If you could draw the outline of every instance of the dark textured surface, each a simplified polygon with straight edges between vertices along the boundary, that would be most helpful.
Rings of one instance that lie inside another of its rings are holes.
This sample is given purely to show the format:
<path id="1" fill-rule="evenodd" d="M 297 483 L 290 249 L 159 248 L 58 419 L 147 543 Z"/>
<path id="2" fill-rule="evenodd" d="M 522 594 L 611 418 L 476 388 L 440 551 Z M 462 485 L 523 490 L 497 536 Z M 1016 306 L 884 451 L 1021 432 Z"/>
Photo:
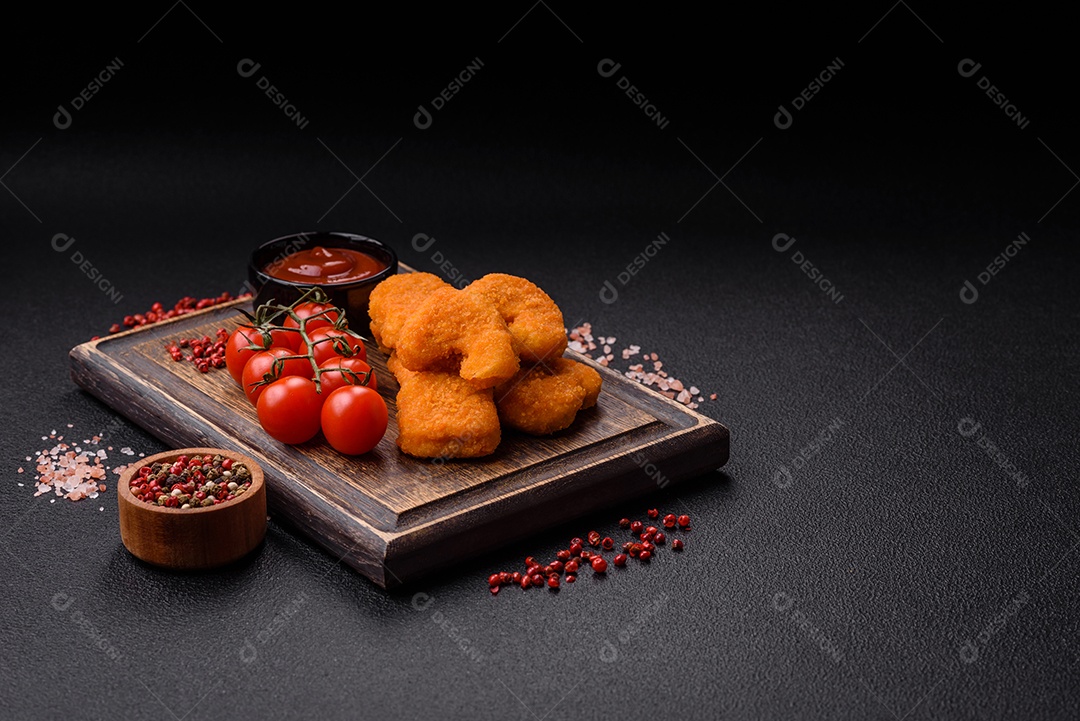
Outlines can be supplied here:
<path id="1" fill-rule="evenodd" d="M 188 2 L 109 20 L 60 15 L 29 22 L 5 51 L 10 67 L 0 168 L 5 303 L 19 317 L 7 330 L 0 506 L 3 595 L 0 707 L 5 718 L 455 717 L 478 718 L 1061 718 L 1080 715 L 1077 687 L 1078 408 L 1077 207 L 1068 22 L 1033 11 L 994 18 L 981 6 L 946 17 L 912 4 L 789 15 L 768 8 L 712 17 L 617 10 L 585 16 L 573 5 L 535 4 L 480 15 L 314 9 L 304 16 L 224 18 Z M 406 263 L 436 271 L 435 250 L 469 278 L 494 270 L 530 276 L 559 301 L 569 321 L 591 320 L 595 332 L 660 353 L 670 372 L 719 396 L 702 409 L 732 428 L 732 461 L 720 472 L 653 502 L 694 515 L 685 553 L 548 591 L 486 593 L 485 577 L 592 528 L 614 535 L 620 514 L 641 515 L 644 505 L 594 515 L 401 592 L 384 593 L 272 520 L 263 549 L 237 567 L 205 575 L 168 574 L 135 562 L 120 545 L 113 491 L 80 504 L 36 498 L 16 470 L 52 428 L 83 437 L 105 429 L 112 444 L 151 453 L 164 447 L 78 390 L 67 380 L 67 349 L 154 301 L 240 290 L 248 249 L 267 238 L 310 228 L 353 230 L 393 243 Z M 784 131 L 772 124 L 773 114 L 837 56 L 845 65 Z M 61 132 L 50 120 L 114 56 L 125 65 Z M 485 64 L 424 131 L 412 116 L 476 56 Z M 672 239 L 607 305 L 597 295 L 662 231 Z M 671 120 L 660 130 L 616 88 L 625 73 Z M 265 73 L 311 122 L 298 129 L 254 85 Z M 984 73 L 1031 119 L 1019 129 L 975 84 Z M 68 259 L 78 249 L 124 296 L 114 305 Z M 1032 239 L 985 287 L 975 277 L 1023 231 Z M 834 304 L 790 259 L 799 250 L 844 296 Z M 979 444 L 983 437 L 1024 476 L 1019 484 Z M 622 61 L 621 73 L 604 80 L 595 69 L 603 57 Z M 956 63 L 970 57 L 984 63 L 976 77 L 961 78 Z M 251 79 L 235 73 L 242 57 L 263 63 Z M 974 305 L 958 298 L 965 278 L 981 289 Z M 56 232 L 77 238 L 63 255 L 49 246 Z M 423 254 L 409 244 L 418 232 L 438 240 Z M 778 232 L 798 239 L 784 254 L 771 245 Z"/>

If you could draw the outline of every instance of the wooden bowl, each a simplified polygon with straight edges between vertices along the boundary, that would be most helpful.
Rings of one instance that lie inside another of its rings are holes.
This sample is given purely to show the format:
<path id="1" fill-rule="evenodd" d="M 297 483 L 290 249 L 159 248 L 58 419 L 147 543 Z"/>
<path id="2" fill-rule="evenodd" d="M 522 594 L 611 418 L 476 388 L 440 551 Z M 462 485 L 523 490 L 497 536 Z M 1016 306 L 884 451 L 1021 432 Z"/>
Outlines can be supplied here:
<path id="1" fill-rule="evenodd" d="M 152 455 L 132 464 L 119 479 L 118 503 L 121 537 L 126 548 L 136 557 L 150 564 L 173 569 L 208 569 L 234 562 L 252 551 L 264 538 L 267 519 L 264 473 L 253 459 L 235 452 L 212 448 L 186 448 Z M 251 487 L 243 494 L 230 501 L 204 508 L 185 509 L 161 507 L 138 500 L 129 488 L 130 481 L 140 467 L 157 462 L 171 462 L 182 455 L 207 455 L 223 455 L 245 465 L 251 471 Z"/>

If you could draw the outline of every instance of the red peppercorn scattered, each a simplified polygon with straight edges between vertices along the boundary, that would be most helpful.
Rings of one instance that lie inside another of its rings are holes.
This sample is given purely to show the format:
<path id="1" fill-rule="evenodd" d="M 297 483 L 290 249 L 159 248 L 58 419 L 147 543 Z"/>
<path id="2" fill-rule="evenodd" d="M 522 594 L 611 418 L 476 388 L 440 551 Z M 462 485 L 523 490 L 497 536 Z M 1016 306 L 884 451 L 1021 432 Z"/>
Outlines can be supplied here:
<path id="1" fill-rule="evenodd" d="M 546 586 L 553 591 L 559 590 L 562 582 L 575 583 L 581 565 L 587 562 L 595 574 L 606 574 L 609 563 L 602 552 L 615 550 L 616 541 L 593 530 L 586 534 L 586 539 L 572 538 L 569 547 L 555 551 L 556 559 L 544 565 L 531 555 L 525 558 L 526 572 L 498 572 L 489 576 L 489 588 L 494 596 L 503 585 L 512 583 L 524 589 Z M 664 531 L 653 525 L 646 526 L 643 522 L 621 518 L 619 527 L 630 530 L 635 538 L 621 544 L 622 552 L 615 555 L 610 562 L 620 568 L 626 567 L 629 557 L 648 563 L 658 551 L 658 547 L 669 544 L 672 551 L 682 552 L 685 542 L 680 538 L 672 538 L 669 542 Z M 684 530 L 689 528 L 690 520 L 688 515 L 665 514 L 662 518 L 659 509 L 649 509 L 645 512 L 650 519 L 661 519 L 660 524 L 666 529 Z M 175 487 L 179 493 L 193 493 L 196 500 L 201 496 L 193 482 L 180 478 L 181 483 L 164 484 L 167 488 L 163 493 L 172 493 Z M 188 459 L 180 457 L 174 465 L 164 467 L 167 474 L 178 475 L 185 470 Z M 585 544 L 597 549 L 586 548 Z"/>
<path id="2" fill-rule="evenodd" d="M 198 300 L 193 297 L 185 297 L 181 299 L 170 309 L 166 310 L 160 302 L 155 302 L 147 312 L 124 316 L 122 324 L 114 323 L 109 329 L 110 334 L 118 333 L 124 330 L 155 323 L 233 300 L 250 297 L 251 293 L 243 293 L 234 298 L 229 292 L 224 292 L 216 297 Z"/>
<path id="3" fill-rule="evenodd" d="M 182 338 L 166 346 L 166 350 L 174 361 L 178 361 L 190 360 L 200 372 L 207 373 L 212 368 L 222 368 L 226 366 L 225 351 L 229 335 L 225 328 L 219 328 L 216 332 L 217 341 L 213 341 L 209 336 Z M 189 349 L 189 354 L 185 355 L 182 349 Z"/>

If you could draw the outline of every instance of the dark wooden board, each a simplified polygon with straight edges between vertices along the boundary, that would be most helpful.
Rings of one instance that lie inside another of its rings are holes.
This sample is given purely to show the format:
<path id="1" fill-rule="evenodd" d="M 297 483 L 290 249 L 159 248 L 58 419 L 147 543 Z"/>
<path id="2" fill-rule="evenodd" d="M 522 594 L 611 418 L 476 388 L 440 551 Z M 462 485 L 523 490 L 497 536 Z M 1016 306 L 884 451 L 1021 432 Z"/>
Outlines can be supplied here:
<path id="1" fill-rule="evenodd" d="M 384 356 L 371 344 L 367 351 L 391 415 L 387 435 L 373 452 L 355 458 L 336 453 L 320 438 L 300 446 L 282 445 L 261 429 L 253 407 L 224 369 L 201 375 L 190 362 L 174 362 L 164 350 L 168 342 L 238 325 L 237 307 L 250 308 L 248 301 L 239 301 L 77 346 L 70 353 L 72 377 L 77 384 L 167 443 L 177 446 L 233 448 L 259 461 L 265 473 L 270 511 L 303 531 L 338 558 L 383 587 L 390 587 L 591 511 L 722 466 L 729 457 L 729 434 L 726 427 L 569 350 L 566 355 L 595 366 L 605 381 L 596 407 L 580 413 L 572 427 L 551 437 L 539 438 L 506 431 L 496 454 L 482 459 L 429 461 L 404 456 L 396 447 L 396 382 L 386 368 Z"/>

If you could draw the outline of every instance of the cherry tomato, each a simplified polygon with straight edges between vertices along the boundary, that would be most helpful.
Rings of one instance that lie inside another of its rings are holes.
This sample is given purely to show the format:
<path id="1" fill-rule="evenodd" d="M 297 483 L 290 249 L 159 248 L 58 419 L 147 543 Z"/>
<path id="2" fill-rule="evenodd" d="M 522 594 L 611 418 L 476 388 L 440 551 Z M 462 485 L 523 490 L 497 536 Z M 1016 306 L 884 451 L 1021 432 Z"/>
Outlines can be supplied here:
<path id="1" fill-rule="evenodd" d="M 279 379 L 268 385 L 258 398 L 257 409 L 260 424 L 269 435 L 282 443 L 299 444 L 310 440 L 316 436 L 320 430 L 321 410 L 324 400 L 329 400 L 317 391 L 314 382 L 310 379 L 298 376 L 287 376 Z"/>
<path id="2" fill-rule="evenodd" d="M 231 334 L 226 345 L 226 365 L 229 372 L 237 383 L 242 383 L 243 370 L 248 360 L 257 353 L 259 349 L 266 349 L 274 346 L 288 348 L 295 350 L 299 343 L 300 337 L 299 333 L 277 330 L 269 331 L 269 343 L 263 333 L 250 326 L 241 326 Z M 250 349 L 254 345 L 258 349 Z"/>
<path id="3" fill-rule="evenodd" d="M 308 334 L 312 344 L 306 346 L 307 351 L 313 354 L 317 363 L 321 365 L 324 361 L 336 357 L 353 357 L 366 360 L 366 349 L 362 340 L 359 336 L 348 331 L 339 330 L 333 327 L 322 327 Z M 352 355 L 346 356 L 341 351 L 344 346 L 352 349 Z"/>
<path id="4" fill-rule="evenodd" d="M 304 302 L 293 308 L 293 312 L 300 318 L 310 318 L 326 311 L 333 311 L 305 323 L 305 328 L 308 334 L 317 329 L 334 325 L 340 316 L 340 311 L 329 304 L 310 302 Z M 288 328 L 299 328 L 299 323 L 290 315 L 285 317 L 281 325 Z"/>
<path id="5" fill-rule="evenodd" d="M 388 412 L 385 402 L 377 392 L 367 387 L 352 385 L 335 389 L 325 400 L 320 413 L 322 430 L 327 440 L 334 449 L 347 455 L 358 455 L 372 450 L 384 436 L 388 422 Z"/>
<path id="6" fill-rule="evenodd" d="M 242 386 L 248 398 L 253 404 L 257 403 L 259 397 L 268 386 L 264 384 L 257 385 L 268 373 L 278 378 L 289 376 L 300 376 L 308 379 L 312 372 L 310 361 L 304 358 L 293 358 L 282 362 L 280 372 L 274 373 L 274 364 L 277 359 L 295 355 L 294 351 L 288 348 L 272 347 L 254 354 L 244 367 L 242 378 Z"/>
<path id="7" fill-rule="evenodd" d="M 363 381 L 363 373 L 370 372 L 367 387 L 377 389 L 376 375 L 367 362 L 358 357 L 344 358 L 334 356 L 320 364 L 320 368 L 324 369 L 333 368 L 342 368 L 355 373 L 358 378 L 349 373 L 340 371 L 333 371 L 321 374 L 320 381 L 323 395 L 328 395 L 335 389 L 348 385 L 361 385 Z"/>
<path id="8" fill-rule="evenodd" d="M 350 358 L 334 357 L 326 360 L 318 367 L 323 368 L 342 368 L 353 373 L 333 370 L 327 373 L 322 373 L 319 380 L 323 388 L 323 395 L 328 395 L 339 389 L 343 385 L 364 385 L 364 372 L 369 373 L 366 386 L 373 390 L 379 389 L 375 377 L 375 371 L 367 364 L 367 360 L 362 360 L 358 358 Z"/>

